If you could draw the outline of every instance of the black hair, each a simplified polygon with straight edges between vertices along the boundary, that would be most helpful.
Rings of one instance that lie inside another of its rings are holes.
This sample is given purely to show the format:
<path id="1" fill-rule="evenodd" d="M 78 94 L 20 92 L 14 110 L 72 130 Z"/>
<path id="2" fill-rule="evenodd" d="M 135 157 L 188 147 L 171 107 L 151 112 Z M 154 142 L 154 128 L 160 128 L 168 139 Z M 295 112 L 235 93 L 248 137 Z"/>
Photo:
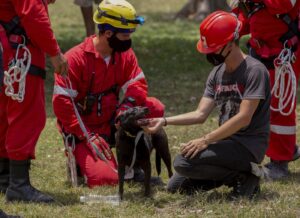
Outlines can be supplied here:
<path id="1" fill-rule="evenodd" d="M 99 30 L 99 36 L 103 35 L 104 34 L 106 30 Z"/>

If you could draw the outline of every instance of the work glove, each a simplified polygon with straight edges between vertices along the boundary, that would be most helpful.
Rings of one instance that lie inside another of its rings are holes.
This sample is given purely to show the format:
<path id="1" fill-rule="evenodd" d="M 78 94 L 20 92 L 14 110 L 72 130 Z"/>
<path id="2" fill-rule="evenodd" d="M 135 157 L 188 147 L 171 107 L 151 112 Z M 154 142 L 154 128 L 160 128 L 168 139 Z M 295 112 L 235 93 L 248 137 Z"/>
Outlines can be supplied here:
<path id="1" fill-rule="evenodd" d="M 86 144 L 89 149 L 90 150 L 95 161 L 96 161 L 100 158 L 102 160 L 106 160 L 104 159 L 111 160 L 113 156 L 111 149 L 105 140 L 97 134 L 91 134 Z"/>

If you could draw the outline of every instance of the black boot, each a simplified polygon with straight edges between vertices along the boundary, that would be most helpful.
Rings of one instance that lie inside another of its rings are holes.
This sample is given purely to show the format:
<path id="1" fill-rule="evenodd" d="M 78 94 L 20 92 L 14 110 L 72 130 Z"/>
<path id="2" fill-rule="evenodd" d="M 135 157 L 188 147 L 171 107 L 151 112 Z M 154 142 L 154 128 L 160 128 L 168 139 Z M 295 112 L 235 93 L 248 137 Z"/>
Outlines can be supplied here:
<path id="1" fill-rule="evenodd" d="M 233 190 L 230 197 L 233 199 L 235 199 L 241 197 L 245 197 L 251 200 L 252 199 L 258 194 L 260 193 L 260 185 L 259 181 L 260 181 L 259 177 L 256 176 L 250 173 L 241 173 L 236 177 L 236 181 L 233 187 Z"/>
<path id="2" fill-rule="evenodd" d="M 49 196 L 44 194 L 38 190 L 33 187 L 30 183 L 29 174 L 30 164 L 30 160 L 17 161 L 15 160 L 10 160 L 10 176 L 9 185 L 6 192 L 6 199 L 8 202 L 13 201 L 38 202 L 36 203 L 50 203 L 54 201 L 54 199 L 53 198 Z"/>
<path id="3" fill-rule="evenodd" d="M 0 193 L 6 194 L 5 193 L 9 184 L 9 159 L 4 158 L 0 158 Z"/>

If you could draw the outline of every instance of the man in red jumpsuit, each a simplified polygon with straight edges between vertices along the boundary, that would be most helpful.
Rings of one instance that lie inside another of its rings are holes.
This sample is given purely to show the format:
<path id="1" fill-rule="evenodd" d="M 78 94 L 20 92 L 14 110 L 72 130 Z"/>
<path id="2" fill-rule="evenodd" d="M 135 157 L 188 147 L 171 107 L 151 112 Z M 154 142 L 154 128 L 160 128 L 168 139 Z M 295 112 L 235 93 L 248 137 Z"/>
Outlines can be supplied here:
<path id="1" fill-rule="evenodd" d="M 86 180 L 87 186 L 92 187 L 102 185 L 113 185 L 118 182 L 118 178 L 115 161 L 104 161 L 96 154 L 108 148 L 108 144 L 113 144 L 114 135 L 112 129 L 116 119 L 120 113 L 128 108 L 136 105 L 149 107 L 150 112 L 149 116 L 154 117 L 162 116 L 164 112 L 164 106 L 159 100 L 147 97 L 147 85 L 143 71 L 139 66 L 135 55 L 131 48 L 131 36 L 138 24 L 143 24 L 143 17 L 136 16 L 134 7 L 124 0 L 111 1 L 107 0 L 101 2 L 94 15 L 94 21 L 98 24 L 99 34 L 87 38 L 80 44 L 74 47 L 65 54 L 69 64 L 68 79 L 56 74 L 55 79 L 53 102 L 54 111 L 57 117 L 60 130 L 66 136 L 72 135 L 75 139 L 74 155 L 81 174 Z M 119 104 L 119 94 L 121 90 L 124 94 L 123 99 Z M 81 119 L 87 130 L 87 135 L 80 124 Z M 76 115 L 77 109 L 81 118 Z M 91 140 L 95 145 L 95 147 L 91 146 Z"/>
<path id="2" fill-rule="evenodd" d="M 267 176 L 272 179 L 279 179 L 288 176 L 288 162 L 299 158 L 299 149 L 296 143 L 296 92 L 300 71 L 300 51 L 298 47 L 299 43 L 299 20 L 300 0 L 241 0 L 239 1 L 231 1 L 233 12 L 237 13 L 239 18 L 243 23 L 243 30 L 244 34 L 252 33 L 248 44 L 250 47 L 250 54 L 260 60 L 269 70 L 272 89 L 271 114 L 271 128 L 269 146 L 266 154 L 270 157 L 271 161 L 266 165 L 267 169 Z M 275 71 L 280 67 L 275 68 L 274 61 L 285 47 L 289 50 L 293 52 L 293 58 L 289 61 L 293 72 L 289 75 L 285 75 L 276 82 L 276 75 Z M 280 87 L 283 94 L 282 98 L 278 97 Z M 292 78 L 289 86 L 288 77 Z M 294 83 L 294 87 L 292 88 L 292 83 Z M 284 82 L 283 77 L 287 80 Z"/>
<path id="3" fill-rule="evenodd" d="M 30 67 L 25 79 L 26 89 L 25 88 L 24 98 L 19 101 L 13 99 L 7 95 L 6 89 L 6 85 L 2 86 L 0 91 L 0 191 L 6 194 L 6 201 L 12 201 L 43 202 L 45 203 L 52 202 L 53 198 L 40 192 L 31 185 L 29 177 L 30 160 L 35 158 L 35 147 L 46 120 L 44 94 L 45 60 L 45 54 L 49 55 L 52 63 L 57 73 L 64 73 L 67 69 L 67 63 L 60 50 L 52 31 L 47 10 L 47 1 L 37 0 L 0 0 L 0 42 L 3 48 L 3 64 L 4 70 L 12 69 L 11 62 L 15 55 L 17 46 L 23 43 L 28 49 L 31 56 L 31 62 Z M 20 53 L 18 58 L 22 57 L 22 53 Z M 14 84 L 15 89 L 19 84 Z M 49 0 L 50 4 L 55 0 Z"/>

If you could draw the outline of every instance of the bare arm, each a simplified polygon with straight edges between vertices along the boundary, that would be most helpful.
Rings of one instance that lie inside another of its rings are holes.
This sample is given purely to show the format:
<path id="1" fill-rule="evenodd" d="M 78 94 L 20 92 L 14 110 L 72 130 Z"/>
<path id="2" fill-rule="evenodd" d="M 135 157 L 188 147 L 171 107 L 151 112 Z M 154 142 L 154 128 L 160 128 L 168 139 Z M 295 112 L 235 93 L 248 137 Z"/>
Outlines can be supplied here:
<path id="1" fill-rule="evenodd" d="M 164 118 L 157 118 L 149 119 L 145 121 L 141 121 L 141 126 L 145 122 L 146 126 L 143 127 L 146 132 L 152 133 L 156 132 L 159 129 L 167 124 L 170 125 L 189 125 L 201 123 L 204 123 L 207 118 L 215 106 L 214 101 L 213 99 L 205 97 L 203 97 L 200 101 L 198 107 L 195 111 L 175 116 Z"/>
<path id="2" fill-rule="evenodd" d="M 198 139 L 192 140 L 187 143 L 182 145 L 181 149 L 181 153 L 187 157 L 193 157 L 199 152 L 206 148 L 209 144 L 225 138 L 232 135 L 238 131 L 242 128 L 247 126 L 250 124 L 253 115 L 259 103 L 260 99 L 253 99 L 249 100 L 243 100 L 240 105 L 240 111 L 221 126 L 204 136 Z"/>
<path id="3" fill-rule="evenodd" d="M 223 139 L 235 133 L 242 128 L 247 126 L 251 123 L 252 117 L 258 105 L 260 100 L 258 99 L 254 99 L 256 100 L 244 100 L 241 102 L 240 109 L 239 113 L 238 113 L 218 128 L 205 136 L 209 143 L 214 142 Z"/>
<path id="4" fill-rule="evenodd" d="M 215 106 L 214 101 L 213 99 L 205 97 L 202 97 L 199 103 L 198 108 L 194 111 L 179 115 L 165 118 L 167 122 L 168 125 L 190 125 L 195 124 L 204 123 L 207 118 Z"/>

